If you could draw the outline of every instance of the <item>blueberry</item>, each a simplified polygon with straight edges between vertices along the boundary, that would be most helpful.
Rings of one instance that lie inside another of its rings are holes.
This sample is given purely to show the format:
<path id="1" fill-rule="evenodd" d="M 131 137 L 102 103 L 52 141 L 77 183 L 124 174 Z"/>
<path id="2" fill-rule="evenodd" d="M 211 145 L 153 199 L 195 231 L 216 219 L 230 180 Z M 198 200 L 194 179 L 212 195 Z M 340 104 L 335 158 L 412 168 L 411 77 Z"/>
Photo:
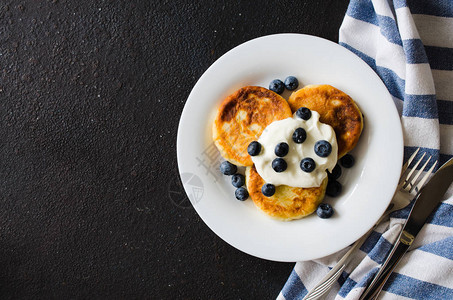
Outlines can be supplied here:
<path id="1" fill-rule="evenodd" d="M 296 116 L 304 120 L 308 120 L 310 119 L 312 114 L 310 109 L 309 109 L 305 107 L 300 107 L 296 112 Z"/>
<path id="2" fill-rule="evenodd" d="M 235 192 L 235 196 L 238 200 L 243 201 L 245 201 L 249 196 L 249 194 L 247 190 L 243 187 L 239 187 Z"/>
<path id="3" fill-rule="evenodd" d="M 274 195 L 275 193 L 275 186 L 273 184 L 267 183 L 262 186 L 262 192 L 264 196 L 270 197 Z"/>
<path id="4" fill-rule="evenodd" d="M 316 165 L 315 161 L 311 158 L 305 158 L 301 160 L 300 167 L 302 170 L 308 173 L 312 172 L 316 167 Z"/>
<path id="5" fill-rule="evenodd" d="M 343 167 L 347 168 L 351 168 L 354 165 L 355 161 L 354 157 L 350 154 L 346 154 L 340 159 L 340 163 Z"/>
<path id="6" fill-rule="evenodd" d="M 342 170 L 340 166 L 341 165 L 336 164 L 334 168 L 333 167 L 331 174 L 329 171 L 328 174 L 329 179 L 337 180 L 341 175 L 342 174 Z"/>
<path id="7" fill-rule="evenodd" d="M 256 141 L 253 141 L 248 145 L 247 150 L 248 154 L 252 156 L 258 156 L 261 151 L 261 145 L 260 143 Z"/>
<path id="8" fill-rule="evenodd" d="M 317 155 L 321 157 L 328 157 L 332 151 L 332 147 L 330 143 L 328 141 L 324 140 L 319 140 L 321 141 L 317 141 L 314 146 L 314 150 Z"/>
<path id="9" fill-rule="evenodd" d="M 292 138 L 295 143 L 299 143 L 299 144 L 304 142 L 305 141 L 307 136 L 306 132 L 303 128 L 299 127 L 294 132 Z"/>
<path id="10" fill-rule="evenodd" d="M 245 177 L 241 174 L 234 174 L 231 178 L 232 185 L 237 188 L 238 188 L 244 185 L 245 183 Z"/>
<path id="11" fill-rule="evenodd" d="M 298 87 L 299 83 L 296 77 L 292 76 L 288 76 L 285 80 L 285 85 L 286 89 L 290 90 L 290 91 L 294 90 Z"/>
<path id="12" fill-rule="evenodd" d="M 275 171 L 279 173 L 285 171 L 287 169 L 287 165 L 286 161 L 282 158 L 277 158 L 272 161 L 272 167 L 274 170 Z"/>
<path id="13" fill-rule="evenodd" d="M 220 164 L 220 171 L 225 175 L 232 175 L 236 173 L 237 171 L 237 166 L 227 161 L 225 161 Z"/>
<path id="14" fill-rule="evenodd" d="M 285 87 L 284 83 L 280 80 L 278 79 L 273 79 L 269 85 L 269 88 L 270 90 L 276 92 L 274 93 L 280 94 L 284 91 Z"/>
<path id="15" fill-rule="evenodd" d="M 329 180 L 327 186 L 326 190 L 326 194 L 331 197 L 336 197 L 341 193 L 342 189 L 342 184 L 335 180 Z"/>
<path id="16" fill-rule="evenodd" d="M 331 205 L 326 203 L 321 203 L 318 207 L 316 211 L 316 212 L 319 217 L 324 219 L 329 218 L 333 215 L 334 211 Z"/>
<path id="17" fill-rule="evenodd" d="M 278 144 L 277 144 L 274 151 L 276 156 L 281 157 L 283 157 L 287 155 L 289 151 L 289 145 L 287 143 L 283 142 Z"/>

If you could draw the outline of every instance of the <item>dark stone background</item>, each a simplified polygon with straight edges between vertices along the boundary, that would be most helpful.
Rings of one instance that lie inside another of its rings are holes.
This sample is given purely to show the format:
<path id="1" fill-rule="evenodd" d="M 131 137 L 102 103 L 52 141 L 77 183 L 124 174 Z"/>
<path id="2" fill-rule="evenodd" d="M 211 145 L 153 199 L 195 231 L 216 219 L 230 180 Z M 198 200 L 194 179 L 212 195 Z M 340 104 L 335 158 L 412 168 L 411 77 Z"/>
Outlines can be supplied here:
<path id="1" fill-rule="evenodd" d="M 277 297 L 294 264 L 271 262 L 252 257 L 231 247 L 211 232 L 192 208 L 176 202 L 184 197 L 177 172 L 176 139 L 179 117 L 191 88 L 206 69 L 219 57 L 232 48 L 252 38 L 275 33 L 292 32 L 312 34 L 338 42 L 338 31 L 347 6 L 347 0 L 246 2 L 240 1 L 43 1 L 0 1 L 0 298 L 104 298 L 267 299 Z"/>

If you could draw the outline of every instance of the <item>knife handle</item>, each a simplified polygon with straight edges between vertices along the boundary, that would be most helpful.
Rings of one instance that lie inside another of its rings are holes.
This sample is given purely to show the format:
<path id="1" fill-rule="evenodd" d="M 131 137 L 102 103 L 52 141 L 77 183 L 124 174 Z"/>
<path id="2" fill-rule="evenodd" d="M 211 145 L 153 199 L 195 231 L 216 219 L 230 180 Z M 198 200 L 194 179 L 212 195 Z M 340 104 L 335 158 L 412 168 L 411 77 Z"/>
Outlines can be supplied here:
<path id="1" fill-rule="evenodd" d="M 413 236 L 404 230 L 403 230 L 389 255 L 374 278 L 370 284 L 366 289 L 360 298 L 360 300 L 376 299 L 378 295 L 387 281 L 393 271 L 399 262 L 410 246 L 414 238 Z"/>

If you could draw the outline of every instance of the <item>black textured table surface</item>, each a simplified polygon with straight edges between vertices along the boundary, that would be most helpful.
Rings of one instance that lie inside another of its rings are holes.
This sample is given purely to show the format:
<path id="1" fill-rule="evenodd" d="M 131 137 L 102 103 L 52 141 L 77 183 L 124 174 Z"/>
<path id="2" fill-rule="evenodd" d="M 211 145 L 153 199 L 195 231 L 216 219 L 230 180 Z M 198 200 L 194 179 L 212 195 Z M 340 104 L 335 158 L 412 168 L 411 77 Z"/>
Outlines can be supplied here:
<path id="1" fill-rule="evenodd" d="M 52 1 L 1 1 L 0 6 L 0 245 L 0 298 L 68 298 L 257 299 L 275 299 L 292 270 L 293 264 L 267 261 L 250 256 L 235 249 L 216 236 L 185 201 L 177 169 L 176 140 L 179 118 L 188 95 L 196 81 L 215 60 L 232 48 L 248 40 L 268 34 L 288 32 L 312 34 L 337 42 L 339 28 L 348 4 L 346 0 L 244 2 L 240 1 Z"/>

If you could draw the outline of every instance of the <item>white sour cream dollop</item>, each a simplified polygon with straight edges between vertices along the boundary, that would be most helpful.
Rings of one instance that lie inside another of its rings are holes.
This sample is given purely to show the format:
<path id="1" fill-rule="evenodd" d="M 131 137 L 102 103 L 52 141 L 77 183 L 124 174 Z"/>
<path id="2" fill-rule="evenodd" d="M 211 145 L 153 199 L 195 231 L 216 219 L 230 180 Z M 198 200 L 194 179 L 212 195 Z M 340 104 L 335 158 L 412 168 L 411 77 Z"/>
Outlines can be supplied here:
<path id="1" fill-rule="evenodd" d="M 266 182 L 276 185 L 284 185 L 307 188 L 312 187 L 319 187 L 327 175 L 326 170 L 332 171 L 336 164 L 338 149 L 335 133 L 332 127 L 319 121 L 319 114 L 315 111 L 311 111 L 312 114 L 309 120 L 304 120 L 298 117 L 294 113 L 293 117 L 273 122 L 267 126 L 257 141 L 261 144 L 261 150 L 260 154 L 252 157 L 254 163 L 257 171 Z M 279 173 L 272 168 L 272 161 L 278 157 L 275 153 L 275 146 L 283 141 L 289 145 L 289 153 L 283 157 L 287 164 L 287 169 Z M 314 148 L 316 142 L 322 140 L 326 140 L 332 145 L 332 152 L 326 157 L 321 157 L 316 154 Z M 316 168 L 311 172 L 306 172 L 302 170 L 300 166 L 301 160 L 308 157 L 311 158 L 316 162 Z M 294 131 L 300 127 L 305 129 L 307 138 L 304 142 L 299 144 L 294 142 L 292 138 Z"/>

